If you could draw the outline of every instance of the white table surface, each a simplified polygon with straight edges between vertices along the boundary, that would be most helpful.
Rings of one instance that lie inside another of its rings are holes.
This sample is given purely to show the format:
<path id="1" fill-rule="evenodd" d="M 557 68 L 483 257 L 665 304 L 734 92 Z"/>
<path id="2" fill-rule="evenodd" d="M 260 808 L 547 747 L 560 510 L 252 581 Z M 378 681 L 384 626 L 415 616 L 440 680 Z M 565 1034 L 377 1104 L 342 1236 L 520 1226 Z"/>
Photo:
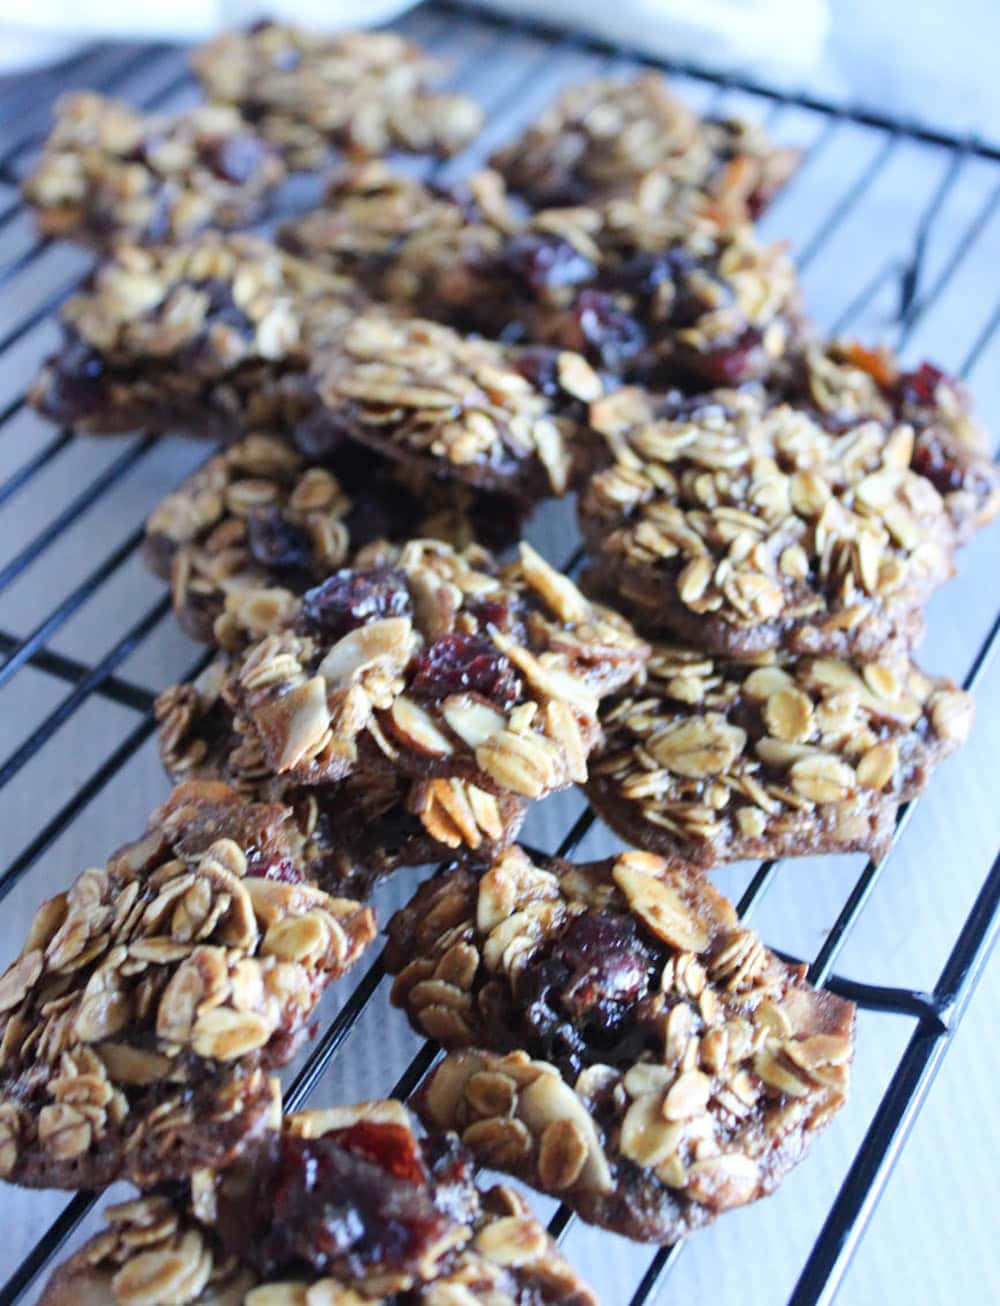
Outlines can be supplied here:
<path id="1" fill-rule="evenodd" d="M 852 1306 L 952 1303 L 985 1306 L 1000 1300 L 1000 1243 L 997 1236 L 997 1083 L 1000 1061 L 993 1033 L 1000 996 L 1000 970 L 990 967 L 837 1299 Z M 929 988 L 1000 842 L 1000 807 L 996 795 L 1000 666 L 991 667 L 979 687 L 977 724 L 970 745 L 939 772 L 837 963 L 838 974 L 876 982 Z M 693 1241 L 656 1301 L 768 1306 L 785 1301 L 913 1026 L 900 1017 L 862 1017 L 852 1100 L 776 1197 L 728 1218 Z M 851 0 L 835 6 L 836 30 L 815 87 L 999 136 L 994 54 L 1000 27 L 995 2 L 964 0 L 922 26 L 896 4 L 870 7 Z M 167 438 L 0 597 L 0 628 L 22 635 L 138 525 L 156 501 L 205 455 L 202 446 Z M 906 143 L 803 276 L 809 305 L 822 324 L 834 322 L 881 261 L 908 249 L 916 215 L 941 178 L 941 152 Z M 42 865 L 4 901 L 0 964 L 14 954 L 40 892 L 54 892 L 142 826 L 145 814 L 167 789 L 148 741 L 47 854 Z M 64 802 L 131 730 L 136 719 L 122 707 L 93 699 L 67 722 L 0 796 L 0 837 L 5 865 L 32 837 L 39 819 Z M 767 942 L 804 956 L 814 954 L 863 862 L 849 857 L 784 864 L 752 920 Z M 962 678 L 998 606 L 997 531 L 982 535 L 962 556 L 960 576 L 931 602 L 929 635 L 920 655 L 927 668 Z M 1000 221 L 993 215 L 940 303 L 921 323 L 906 350 L 913 360 L 928 354 L 957 367 L 997 299 Z M 0 512 L 0 566 L 130 443 L 80 439 Z M 819 152 L 765 219 L 764 233 L 805 249 L 846 177 L 859 171 L 873 145 L 867 135 L 844 129 L 831 149 Z M 379 1005 L 371 1009 L 326 1074 L 317 1097 L 331 1101 L 386 1091 L 414 1045 L 401 1017 Z M 89 661 L 100 657 L 161 591 L 134 557 L 56 634 L 52 648 Z M 575 1223 L 565 1246 L 610 1306 L 626 1298 L 649 1254 Z M 64 1204 L 61 1194 L 0 1192 L 0 1281 Z M 85 256 L 65 247 L 52 249 L 0 292 L 0 332 L 87 265 Z M 17 746 L 66 693 L 65 684 L 28 669 L 0 692 L 5 752 Z M 996 170 L 974 162 L 934 231 L 928 255 L 931 274 L 944 266 L 969 221 L 996 184 Z M 181 673 L 198 651 L 166 620 L 118 670 L 132 680 L 157 689 Z M 17 393 L 56 337 L 46 322 L 0 359 L 0 408 Z M 52 433 L 40 419 L 23 411 L 6 427 L 0 446 L 0 480 L 15 470 Z M 498 50 L 484 40 L 481 91 L 487 98 L 540 52 L 531 40 L 514 39 Z M 981 356 L 971 378 L 983 417 L 1000 426 L 999 344 Z M 553 846 L 579 800 L 560 796 L 536 807 L 525 838 Z M 543 512 L 531 535 L 553 559 L 567 554 L 569 504 Z M 869 336 L 886 336 L 892 297 L 877 296 L 850 328 Z M 0 233 L 0 268 L 30 244 L 30 226 L 21 218 Z M 791 111 L 779 122 L 781 135 L 807 143 L 822 125 L 813 115 Z M 554 89 L 543 74 L 519 107 L 521 120 L 531 117 Z M 168 80 L 166 66 L 156 65 L 124 87 L 127 94 Z M 729 868 L 718 878 L 737 897 L 749 876 L 748 868 Z M 413 877 L 403 876 L 382 891 L 385 904 L 400 901 Z M 614 846 L 605 833 L 587 839 L 586 853 Z M 349 980 L 326 1003 L 331 1011 L 349 990 Z M 593 67 L 582 55 L 572 73 L 584 77 Z"/>

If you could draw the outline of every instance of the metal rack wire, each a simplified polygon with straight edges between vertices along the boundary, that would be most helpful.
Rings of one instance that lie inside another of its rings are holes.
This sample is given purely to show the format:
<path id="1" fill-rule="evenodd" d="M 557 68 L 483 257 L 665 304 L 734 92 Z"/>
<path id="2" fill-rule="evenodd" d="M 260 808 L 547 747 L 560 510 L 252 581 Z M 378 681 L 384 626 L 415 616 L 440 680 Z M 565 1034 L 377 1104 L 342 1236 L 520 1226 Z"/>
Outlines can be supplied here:
<path id="1" fill-rule="evenodd" d="M 854 981 L 837 975 L 833 967 L 889 860 L 863 867 L 810 963 L 809 978 L 854 1000 L 863 1011 L 890 1013 L 914 1022 L 911 1035 L 792 1292 L 791 1306 L 831 1301 L 964 1014 L 997 933 L 1000 916 L 1000 856 L 990 869 L 933 987 L 928 991 Z M 945 166 L 923 208 L 905 256 L 895 256 L 871 270 L 831 327 L 843 331 L 888 293 L 895 299 L 891 325 L 896 344 L 903 348 L 948 290 L 1000 202 L 1000 187 L 995 182 L 932 277 L 927 272 L 927 250 L 943 208 L 953 200 L 968 164 L 1000 165 L 1000 146 L 733 77 L 705 68 L 659 61 L 654 65 L 686 80 L 712 106 L 734 95 L 756 99 L 776 132 L 788 111 L 808 110 L 818 124 L 805 167 L 847 129 L 863 132 L 875 145 L 863 165 L 847 177 L 796 256 L 803 267 L 820 257 L 903 145 L 916 142 L 936 150 Z M 65 802 L 39 817 L 39 828 L 0 872 L 1 903 L 154 733 L 152 689 L 122 673 L 123 665 L 168 619 L 169 601 L 159 593 L 97 660 L 83 660 L 54 649 L 53 638 L 132 560 L 142 535 L 136 528 L 114 547 L 25 635 L 0 628 L 0 690 L 30 667 L 63 687 L 65 693 L 0 764 L 0 793 L 91 699 L 105 700 L 130 713 L 134 724 Z M 538 27 L 515 25 L 438 3 L 419 10 L 420 39 L 457 57 L 455 83 L 478 87 L 489 111 L 489 144 L 513 133 L 516 113 L 540 107 L 567 67 L 597 69 L 646 60 L 642 56 Z M 0 236 L 24 217 L 15 186 L 44 129 L 52 96 L 72 86 L 90 86 L 108 93 L 127 92 L 147 110 L 164 106 L 191 92 L 183 55 L 162 46 L 90 48 L 60 67 L 0 95 Z M 0 595 L 63 543 L 72 527 L 152 454 L 157 441 L 147 436 L 129 444 L 74 494 L 0 569 Z M 285 1093 L 289 1109 L 304 1103 L 374 997 L 383 977 L 381 961 L 375 959 L 316 1043 Z M 72 1198 L 0 1289 L 0 1306 L 17 1302 L 89 1212 L 95 1199 L 85 1193 Z M 70 431 L 49 436 L 0 483 L 0 510 L 17 503 L 73 447 Z M 52 314 L 73 284 L 68 282 L 0 323 L 0 366 Z M 653 1253 L 630 1299 L 635 1306 L 652 1299 L 684 1252 L 680 1245 Z M 0 263 L 0 292 L 31 277 L 49 242 L 30 240 Z M 958 371 L 967 375 L 996 340 L 1000 311 L 995 305 L 975 334 Z M 778 873 L 778 862 L 757 867 L 738 905 L 743 916 L 757 907 Z M 997 643 L 998 617 L 967 671 L 966 688 L 977 686 Z M 408 1093 L 431 1064 L 436 1050 L 426 1044 L 395 1087 Z M 595 820 L 586 810 L 563 838 L 558 852 L 572 854 Z M 25 398 L 19 394 L 0 409 L 0 434 L 21 414 Z M 481 69 L 505 47 L 505 75 L 482 82 Z M 562 1207 L 550 1225 L 556 1237 L 566 1235 L 573 1217 Z M 893 847 L 903 838 L 915 805 L 901 813 Z M 208 659 L 203 653 L 186 672 L 194 675 Z M 461 168 L 461 159 L 437 172 Z"/>

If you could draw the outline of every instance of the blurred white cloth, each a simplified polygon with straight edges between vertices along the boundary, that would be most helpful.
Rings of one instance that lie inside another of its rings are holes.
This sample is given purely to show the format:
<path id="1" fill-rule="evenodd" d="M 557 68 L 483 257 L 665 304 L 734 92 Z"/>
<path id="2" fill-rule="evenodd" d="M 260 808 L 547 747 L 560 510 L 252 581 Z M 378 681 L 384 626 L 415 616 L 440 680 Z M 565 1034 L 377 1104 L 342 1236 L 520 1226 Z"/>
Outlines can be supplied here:
<path id="1" fill-rule="evenodd" d="M 482 8 L 536 18 L 561 27 L 577 28 L 648 53 L 703 60 L 717 67 L 741 61 L 759 68 L 777 59 L 786 65 L 808 66 L 818 57 L 829 26 L 827 0 L 618 0 L 613 4 L 580 4 L 578 0 L 476 0 Z M 40 0 L 26 6 L 23 0 L 0 0 L 0 72 L 14 72 L 67 56 L 79 42 L 102 39 L 194 41 L 223 29 L 242 26 L 263 15 L 328 29 L 366 26 L 388 20 L 412 6 L 412 0 L 285 0 L 170 0 L 169 4 L 136 5 L 132 0 Z"/>

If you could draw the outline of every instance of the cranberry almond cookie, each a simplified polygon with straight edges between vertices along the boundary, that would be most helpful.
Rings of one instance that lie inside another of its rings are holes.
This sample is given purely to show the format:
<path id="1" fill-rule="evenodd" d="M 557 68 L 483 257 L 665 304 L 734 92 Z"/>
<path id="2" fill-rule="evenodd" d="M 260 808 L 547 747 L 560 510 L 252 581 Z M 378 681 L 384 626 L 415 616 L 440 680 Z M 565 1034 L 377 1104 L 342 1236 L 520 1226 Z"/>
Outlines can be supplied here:
<path id="1" fill-rule="evenodd" d="M 283 153 L 289 167 L 310 171 L 323 167 L 335 148 L 356 156 L 380 155 L 397 149 L 451 156 L 467 144 L 481 130 L 482 114 L 478 106 L 465 96 L 431 90 L 430 85 L 442 68 L 417 45 L 394 33 L 365 31 L 322 33 L 265 20 L 246 32 L 226 32 L 193 52 L 192 67 L 209 99 L 232 105 Z"/>
<path id="2" fill-rule="evenodd" d="M 291 1059 L 324 987 L 351 967 L 375 934 L 372 911 L 321 892 L 301 872 L 301 839 L 286 807 L 248 804 L 224 784 L 181 785 L 152 816 L 145 836 L 119 850 L 104 867 L 85 870 L 67 891 L 45 902 L 37 913 L 20 955 L 0 977 L 0 1173 L 10 1181 L 28 1186 L 95 1189 L 126 1177 L 144 1185 L 182 1177 L 195 1167 L 226 1165 L 269 1124 L 277 1089 L 266 1073 Z"/>
<path id="3" fill-rule="evenodd" d="M 535 205 L 590 203 L 605 196 L 639 196 L 648 207 L 690 206 L 692 191 L 705 212 L 727 221 L 757 218 L 796 170 L 801 152 L 774 145 L 760 128 L 740 118 L 702 119 L 671 93 L 664 77 L 650 72 L 631 78 L 599 78 L 568 88 L 521 137 L 495 154 L 491 162 L 513 188 Z"/>
<path id="4" fill-rule="evenodd" d="M 458 329 L 578 351 L 605 372 L 657 386 L 738 384 L 770 376 L 788 351 L 799 347 L 808 334 L 794 268 L 783 247 L 762 245 L 747 224 L 718 225 L 707 220 L 649 208 L 630 198 L 522 214 L 512 206 L 497 173 L 477 173 L 465 190 L 448 193 L 375 165 L 338 175 L 322 209 L 285 225 L 278 239 L 288 249 L 335 272 L 357 276 L 372 295 Z"/>
<path id="5" fill-rule="evenodd" d="M 839 431 L 820 424 L 809 412 L 754 391 L 722 391 L 687 400 L 624 389 L 591 406 L 591 424 L 608 441 L 612 462 L 591 477 L 580 499 L 580 523 L 595 561 L 592 582 L 615 592 L 652 628 L 664 629 L 710 654 L 744 658 L 779 646 L 791 652 L 871 659 L 910 647 L 922 631 L 922 607 L 931 592 L 952 574 L 956 532 L 937 486 L 922 472 L 913 426 L 862 419 Z"/>
<path id="6" fill-rule="evenodd" d="M 911 466 L 938 489 L 960 542 L 987 523 L 1000 511 L 1000 466 L 995 462 L 987 433 L 972 413 L 971 399 L 959 381 L 927 361 L 909 371 L 886 349 L 870 349 L 853 341 L 834 341 L 789 354 L 784 361 L 788 374 L 782 386 L 795 402 L 813 407 L 822 423 L 839 432 L 871 416 L 886 424 L 905 421 L 914 428 L 915 441 Z"/>
<path id="7" fill-rule="evenodd" d="M 22 185 L 26 200 L 35 207 L 39 230 L 44 236 L 66 238 L 102 250 L 124 241 L 140 244 L 166 244 L 190 238 L 206 228 L 235 228 L 249 225 L 260 217 L 269 194 L 285 179 L 285 169 L 277 152 L 228 106 L 202 105 L 170 115 L 144 116 L 123 103 L 88 91 L 63 97 L 56 105 L 56 123 L 44 146 L 38 166 Z"/>
<path id="8" fill-rule="evenodd" d="M 322 1301 L 330 1306 L 463 1306 L 478 1302 L 501 1306 L 596 1306 L 596 1301 L 517 1193 L 500 1185 L 484 1191 L 473 1185 L 471 1157 L 452 1134 L 418 1138 L 405 1108 L 396 1101 L 384 1101 L 290 1115 L 242 1161 L 219 1176 L 200 1170 L 186 1186 L 107 1208 L 107 1226 L 54 1273 L 41 1299 L 43 1306 L 222 1306 L 301 1306 Z"/>
<path id="9" fill-rule="evenodd" d="M 499 491 L 530 502 L 568 490 L 576 448 L 586 428 L 586 403 L 602 394 L 602 382 L 580 355 L 566 352 L 508 350 L 497 344 L 461 335 L 449 327 L 418 319 L 394 320 L 374 311 L 355 318 L 316 369 L 316 382 L 321 404 L 313 421 L 317 429 L 364 443 L 380 453 L 437 475 L 449 475 L 481 488 Z"/>
<path id="10" fill-rule="evenodd" d="M 224 658 L 214 661 L 193 682 L 169 688 L 158 697 L 155 711 L 160 724 L 160 752 L 165 770 L 176 783 L 190 779 L 224 781 L 255 802 L 279 801 L 290 807 L 303 841 L 302 858 L 310 879 L 330 893 L 364 899 L 380 879 L 399 867 L 429 864 L 458 855 L 489 863 L 516 839 L 525 815 L 526 800 L 512 793 L 493 793 L 460 776 L 415 778 L 389 771 L 377 774 L 366 773 L 330 783 L 304 786 L 275 773 L 264 761 L 257 740 L 238 733 L 233 712 L 222 696 L 229 672 L 229 661 Z"/>
<path id="11" fill-rule="evenodd" d="M 264 771 L 312 786 L 368 773 L 469 780 L 487 790 L 536 799 L 586 777 L 586 758 L 598 737 L 597 710 L 599 699 L 629 681 L 649 652 L 622 617 L 589 601 L 524 542 L 518 560 L 500 569 L 482 548 L 459 551 L 437 540 L 416 540 L 380 551 L 378 565 L 365 567 L 363 556 L 304 595 L 283 629 L 234 659 L 220 696 L 235 712 L 234 727 L 258 753 Z"/>
<path id="12" fill-rule="evenodd" d="M 456 1129 L 481 1163 L 505 1170 L 567 1203 L 585 1219 L 637 1240 L 668 1244 L 706 1224 L 721 1212 L 769 1194 L 845 1100 L 853 1040 L 853 1005 L 803 983 L 804 967 L 784 964 L 738 921 L 732 906 L 693 868 L 634 851 L 591 865 L 554 860 L 543 868 L 515 847 L 485 874 L 454 868 L 427 882 L 390 924 L 387 964 L 397 975 L 392 995 L 418 1028 L 454 1051 L 431 1073 L 416 1095 L 415 1106 L 428 1127 Z"/>
<path id="13" fill-rule="evenodd" d="M 357 309 L 351 284 L 289 256 L 265 240 L 242 234 L 207 233 L 188 243 L 154 249 L 123 246 L 98 266 L 87 289 L 69 299 L 62 312 L 63 342 L 31 386 L 28 399 L 45 417 L 89 433 L 117 433 L 142 428 L 158 431 L 178 427 L 200 436 L 229 436 L 257 428 L 292 423 L 310 412 L 314 394 L 306 376 L 315 351 L 333 342 Z"/>
<path id="14" fill-rule="evenodd" d="M 350 555 L 380 539 L 398 539 L 418 535 L 444 539 L 462 548 L 478 538 L 515 537 L 522 513 L 513 501 L 451 481 L 435 480 L 352 442 L 343 442 L 319 461 L 309 460 L 287 437 L 257 431 L 232 444 L 209 461 L 156 507 L 147 521 L 144 557 L 152 571 L 171 582 L 174 611 L 185 630 L 194 638 L 230 648 L 273 632 L 288 615 L 296 596 L 344 564 Z"/>
<path id="15" fill-rule="evenodd" d="M 935 764 L 963 742 L 971 724 L 974 702 L 949 679 L 928 677 L 907 657 L 865 663 L 768 653 L 749 660 L 727 660 L 678 646 L 659 644 L 633 686 L 601 704 L 604 745 L 590 760 L 587 792 L 597 813 L 628 842 L 653 852 L 707 866 L 739 860 L 865 850 L 878 860 L 887 849 L 899 805 L 922 791 Z"/>

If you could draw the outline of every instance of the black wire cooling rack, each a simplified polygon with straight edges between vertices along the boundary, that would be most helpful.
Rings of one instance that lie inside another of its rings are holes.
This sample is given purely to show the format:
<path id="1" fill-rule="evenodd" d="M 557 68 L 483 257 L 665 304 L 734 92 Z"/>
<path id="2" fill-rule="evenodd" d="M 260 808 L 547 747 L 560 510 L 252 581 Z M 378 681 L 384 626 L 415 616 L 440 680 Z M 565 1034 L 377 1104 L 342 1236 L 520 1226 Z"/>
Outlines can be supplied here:
<path id="1" fill-rule="evenodd" d="M 748 109 L 780 140 L 788 123 L 809 129 L 804 168 L 768 219 L 768 231 L 796 236 L 796 259 L 803 269 L 830 260 L 828 274 L 851 292 L 823 325 L 837 331 L 872 323 L 901 350 L 922 333 L 968 272 L 970 255 L 1000 206 L 1000 146 L 691 65 L 656 61 L 702 109 Z M 926 990 L 847 980 L 833 967 L 914 815 L 914 802 L 901 813 L 890 857 L 860 869 L 809 964 L 809 978 L 855 1001 L 862 1011 L 906 1018 L 911 1031 L 791 1292 L 790 1306 L 832 1301 L 981 976 L 1000 921 L 1000 856 L 991 864 L 934 984 Z M 169 601 L 162 595 L 124 616 L 128 628 L 96 658 L 74 656 L 53 646 L 61 632 L 132 562 L 143 533 L 139 525 L 117 540 L 41 619 L 0 630 L 0 692 L 29 670 L 45 678 L 44 709 L 0 766 L 0 800 L 25 767 L 95 700 L 129 714 L 121 739 L 78 782 L 62 804 L 33 793 L 33 834 L 20 850 L 4 849 L 0 904 L 41 865 L 41 860 L 152 737 L 154 688 L 121 673 L 126 662 L 170 628 Z M 0 85 L 0 377 L 29 377 L 42 350 L 29 348 L 87 266 L 80 258 L 74 274 L 36 287 L 51 243 L 34 239 L 16 188 L 44 133 L 55 95 L 80 86 L 125 96 L 145 109 L 171 107 L 194 97 L 184 54 L 165 45 L 91 47 L 51 71 Z M 402 27 L 454 62 L 453 82 L 479 95 L 489 122 L 477 152 L 432 170 L 446 180 L 513 135 L 563 84 L 598 72 L 651 64 L 644 56 L 564 33 L 430 3 L 403 21 Z M 74 529 L 150 459 L 158 442 L 147 436 L 123 443 L 53 511 L 37 496 L 24 542 L 0 568 L 0 595 L 73 546 Z M 924 149 L 930 184 L 912 209 L 912 223 L 885 248 L 849 237 L 901 152 Z M 376 959 L 312 1046 L 285 1092 L 288 1109 L 302 1107 L 371 1003 L 384 976 Z M 18 511 L 76 446 L 70 431 L 52 434 L 39 423 L 36 438 L 0 483 L 0 512 Z M 0 1306 L 9 1306 L 36 1288 L 39 1274 L 90 1212 L 96 1199 L 83 1193 L 70 1199 L 0 1289 Z M 635 1282 L 615 1295 L 636 1305 L 654 1299 L 684 1253 L 682 1244 L 649 1254 Z M 946 360 L 962 375 L 970 374 L 997 341 L 1000 307 L 994 302 L 966 332 L 963 358 Z M 753 870 L 738 905 L 744 915 L 758 904 L 780 870 L 770 861 Z M 985 674 L 1000 624 L 996 619 L 967 665 L 964 685 L 973 690 Z M 0 441 L 26 413 L 21 385 L 0 392 Z M 394 1088 L 405 1097 L 433 1062 L 435 1048 L 424 1044 Z M 590 832 L 594 817 L 584 809 L 560 842 L 559 853 L 572 853 Z M 549 1224 L 556 1237 L 566 1236 L 574 1217 L 560 1207 Z M 203 653 L 182 674 L 193 675 L 208 661 Z M 798 198 L 814 188 L 808 214 Z M 939 238 L 947 214 L 947 241 Z"/>

